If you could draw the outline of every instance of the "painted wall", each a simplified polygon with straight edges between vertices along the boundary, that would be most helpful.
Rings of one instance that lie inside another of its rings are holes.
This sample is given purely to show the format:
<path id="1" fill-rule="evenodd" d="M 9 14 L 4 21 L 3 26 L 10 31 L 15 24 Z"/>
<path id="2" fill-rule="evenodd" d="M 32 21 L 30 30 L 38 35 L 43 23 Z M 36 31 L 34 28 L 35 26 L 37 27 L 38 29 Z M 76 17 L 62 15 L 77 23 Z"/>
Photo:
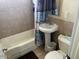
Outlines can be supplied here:
<path id="1" fill-rule="evenodd" d="M 77 20 L 75 24 L 75 26 L 72 34 L 73 34 L 72 37 L 74 39 L 72 40 L 71 47 L 70 47 L 70 54 L 69 54 L 71 58 L 71 59 L 79 59 L 79 17 L 77 17 Z M 76 14 L 78 15 L 79 13 L 78 13 L 78 10 Z M 77 14 L 78 13 L 78 14 Z"/>
<path id="2" fill-rule="evenodd" d="M 61 15 L 61 12 L 63 0 L 56 0 L 57 2 L 57 7 L 59 11 L 59 15 Z"/>
<path id="3" fill-rule="evenodd" d="M 76 58 L 74 59 L 79 59 L 79 47 L 78 45 L 78 50 L 76 56 Z"/>
<path id="4" fill-rule="evenodd" d="M 73 39 L 71 45 L 70 49 L 71 47 L 70 51 L 70 55 L 71 59 L 79 59 L 79 0 L 74 0 L 76 1 L 75 5 L 77 5 L 77 9 L 76 7 L 77 11 L 75 12 L 76 18 L 75 16 L 76 20 L 73 31 L 72 36 Z"/>
<path id="5" fill-rule="evenodd" d="M 61 13 L 62 18 L 66 21 L 73 22 L 74 24 L 75 20 L 75 15 L 76 7 L 77 9 L 75 2 L 77 1 L 75 0 L 63 0 L 63 3 Z"/>
<path id="6" fill-rule="evenodd" d="M 33 15 L 32 8 L 33 4 L 32 6 L 32 0 L 0 0 L 0 38 L 7 37 L 7 36 L 14 35 L 14 34 L 22 32 L 33 28 L 34 27 L 33 22 Z"/>

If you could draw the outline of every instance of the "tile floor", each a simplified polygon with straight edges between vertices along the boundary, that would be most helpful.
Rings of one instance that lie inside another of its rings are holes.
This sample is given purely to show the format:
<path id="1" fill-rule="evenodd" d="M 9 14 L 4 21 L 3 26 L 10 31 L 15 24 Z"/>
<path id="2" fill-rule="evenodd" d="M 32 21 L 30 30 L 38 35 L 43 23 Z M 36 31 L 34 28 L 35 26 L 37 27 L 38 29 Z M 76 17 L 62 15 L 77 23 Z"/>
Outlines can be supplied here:
<path id="1" fill-rule="evenodd" d="M 40 48 L 38 48 L 33 51 L 37 56 L 39 59 L 44 59 L 44 58 L 46 54 L 44 49 L 39 47 Z"/>

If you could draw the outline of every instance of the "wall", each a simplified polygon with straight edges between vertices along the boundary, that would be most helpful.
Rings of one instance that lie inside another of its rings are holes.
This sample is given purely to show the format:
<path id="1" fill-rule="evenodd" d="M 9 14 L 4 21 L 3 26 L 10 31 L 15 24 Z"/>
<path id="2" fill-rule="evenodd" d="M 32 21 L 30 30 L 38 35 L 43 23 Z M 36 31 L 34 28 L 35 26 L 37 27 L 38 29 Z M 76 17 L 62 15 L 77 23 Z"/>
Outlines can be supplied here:
<path id="1" fill-rule="evenodd" d="M 76 5 L 77 5 L 76 9 L 78 10 L 76 11 L 75 12 L 76 18 L 75 16 L 76 20 L 73 31 L 72 36 L 73 40 L 72 38 L 72 41 L 70 49 L 70 55 L 71 59 L 79 59 L 79 0 L 74 0 L 76 1 L 75 4 Z"/>
<path id="2" fill-rule="evenodd" d="M 59 15 L 61 15 L 61 11 L 63 2 L 63 0 L 56 0 L 58 11 L 59 9 Z"/>
<path id="3" fill-rule="evenodd" d="M 75 23 L 74 30 L 73 30 L 73 35 L 72 35 L 72 38 L 73 38 L 71 42 L 70 53 L 69 54 L 71 58 L 71 59 L 79 59 L 79 17 L 78 16 L 76 17 L 77 19 L 76 23 Z M 78 10 L 76 14 L 78 15 L 79 14 Z M 79 10 L 79 9 L 78 9 Z M 78 14 L 77 13 L 78 13 Z"/>
<path id="4" fill-rule="evenodd" d="M 79 59 L 79 47 L 78 45 L 78 49 L 75 59 Z"/>
<path id="5" fill-rule="evenodd" d="M 65 21 L 72 22 L 74 23 L 75 21 L 75 12 L 77 7 L 75 3 L 77 1 L 75 0 L 63 0 L 63 2 L 61 12 L 61 17 L 64 18 Z"/>
<path id="6" fill-rule="evenodd" d="M 56 23 L 59 27 L 58 31 L 63 34 L 66 35 L 71 36 L 73 27 L 73 23 L 72 22 L 64 21 L 62 17 L 57 16 L 49 15 L 48 22 L 52 23 Z"/>
<path id="7" fill-rule="evenodd" d="M 73 26 L 75 21 L 76 13 L 75 15 L 77 8 L 77 7 L 75 3 L 77 1 L 73 0 L 57 0 L 59 1 L 59 5 L 60 15 L 59 17 L 51 16 L 49 17 L 49 21 L 52 22 L 54 22 L 58 24 L 59 26 L 59 32 L 62 33 L 66 35 L 71 35 L 72 33 Z"/>
<path id="8" fill-rule="evenodd" d="M 15 35 L 14 34 L 22 32 L 33 28 L 33 15 L 32 8 L 33 4 L 32 6 L 32 1 L 30 0 L 0 0 L 0 38 L 6 37 L 11 35 Z"/>

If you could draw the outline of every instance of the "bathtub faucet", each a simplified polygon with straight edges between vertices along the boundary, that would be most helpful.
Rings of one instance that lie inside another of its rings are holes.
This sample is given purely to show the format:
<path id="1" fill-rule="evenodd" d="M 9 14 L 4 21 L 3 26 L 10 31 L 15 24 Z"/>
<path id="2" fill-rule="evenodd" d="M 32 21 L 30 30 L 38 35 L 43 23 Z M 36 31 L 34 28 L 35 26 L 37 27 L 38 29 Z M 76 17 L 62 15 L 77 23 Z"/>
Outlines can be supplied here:
<path id="1" fill-rule="evenodd" d="M 6 52 L 8 49 L 7 48 L 3 48 L 3 52 Z"/>

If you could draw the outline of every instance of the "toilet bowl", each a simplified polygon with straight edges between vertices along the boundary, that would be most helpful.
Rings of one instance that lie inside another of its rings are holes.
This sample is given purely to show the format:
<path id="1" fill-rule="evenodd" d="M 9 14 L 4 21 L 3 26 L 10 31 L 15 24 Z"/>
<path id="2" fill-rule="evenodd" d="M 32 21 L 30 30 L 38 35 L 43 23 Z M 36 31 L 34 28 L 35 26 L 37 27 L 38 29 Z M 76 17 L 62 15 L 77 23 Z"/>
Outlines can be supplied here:
<path id="1" fill-rule="evenodd" d="M 59 35 L 58 39 L 59 45 L 60 50 L 56 51 L 51 51 L 47 53 L 44 59 L 66 59 L 66 54 L 67 56 L 68 52 L 70 45 L 70 40 L 68 39 L 72 39 L 70 37 L 62 35 Z"/>
<path id="2" fill-rule="evenodd" d="M 64 53 L 60 50 L 58 51 L 52 51 L 48 53 L 45 57 L 45 59 L 65 59 L 66 54 Z M 60 51 L 61 51 L 61 52 L 60 53 Z"/>

